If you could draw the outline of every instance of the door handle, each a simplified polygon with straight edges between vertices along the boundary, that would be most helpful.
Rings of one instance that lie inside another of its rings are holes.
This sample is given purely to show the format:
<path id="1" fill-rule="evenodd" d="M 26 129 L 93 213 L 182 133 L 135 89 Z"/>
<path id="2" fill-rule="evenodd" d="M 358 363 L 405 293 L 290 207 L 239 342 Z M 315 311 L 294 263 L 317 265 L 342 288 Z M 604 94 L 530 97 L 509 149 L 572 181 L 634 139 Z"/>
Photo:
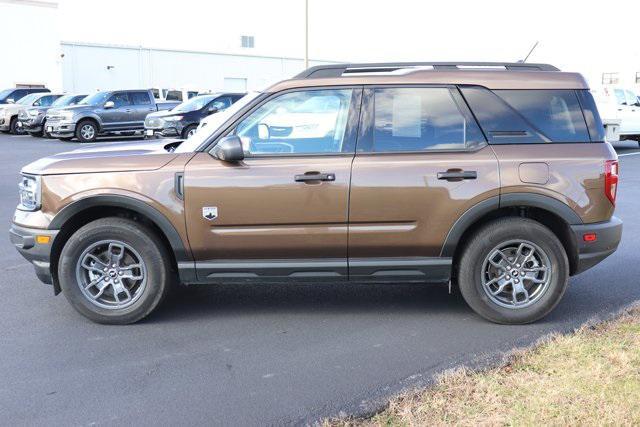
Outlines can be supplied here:
<path id="1" fill-rule="evenodd" d="M 130 113 L 133 111 L 130 109 L 126 109 L 125 111 L 126 113 Z"/>
<path id="2" fill-rule="evenodd" d="M 295 175 L 295 182 L 321 181 L 335 181 L 335 173 L 307 172 L 304 174 Z"/>
<path id="3" fill-rule="evenodd" d="M 437 177 L 440 180 L 454 181 L 458 181 L 468 179 L 477 179 L 477 171 L 450 170 L 444 172 L 438 172 Z"/>

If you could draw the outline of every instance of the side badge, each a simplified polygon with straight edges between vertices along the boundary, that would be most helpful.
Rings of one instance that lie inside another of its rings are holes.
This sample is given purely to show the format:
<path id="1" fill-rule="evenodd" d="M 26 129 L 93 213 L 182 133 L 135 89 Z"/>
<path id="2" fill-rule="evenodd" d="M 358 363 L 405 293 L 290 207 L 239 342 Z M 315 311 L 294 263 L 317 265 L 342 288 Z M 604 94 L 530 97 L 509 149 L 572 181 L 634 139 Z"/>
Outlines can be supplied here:
<path id="1" fill-rule="evenodd" d="M 215 220 L 218 216 L 218 208 L 216 207 L 203 207 L 202 209 L 202 213 L 204 218 L 210 221 Z"/>

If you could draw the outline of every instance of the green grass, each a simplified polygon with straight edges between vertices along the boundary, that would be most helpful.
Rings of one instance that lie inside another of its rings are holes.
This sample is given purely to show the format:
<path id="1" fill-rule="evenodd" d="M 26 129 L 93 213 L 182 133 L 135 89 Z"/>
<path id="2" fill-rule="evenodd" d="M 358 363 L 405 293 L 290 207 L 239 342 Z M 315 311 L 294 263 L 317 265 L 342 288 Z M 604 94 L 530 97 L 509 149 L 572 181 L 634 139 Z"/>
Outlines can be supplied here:
<path id="1" fill-rule="evenodd" d="M 391 400 L 387 409 L 369 420 L 326 420 L 325 425 L 361 426 L 389 426 L 458 425 L 463 426 L 492 425 L 640 425 L 640 309 L 633 309 L 615 320 L 590 327 L 584 327 L 574 334 L 563 336 L 554 336 L 532 349 L 517 353 L 502 367 L 481 372 L 473 372 L 463 369 L 441 375 L 433 388 L 406 393 Z"/>

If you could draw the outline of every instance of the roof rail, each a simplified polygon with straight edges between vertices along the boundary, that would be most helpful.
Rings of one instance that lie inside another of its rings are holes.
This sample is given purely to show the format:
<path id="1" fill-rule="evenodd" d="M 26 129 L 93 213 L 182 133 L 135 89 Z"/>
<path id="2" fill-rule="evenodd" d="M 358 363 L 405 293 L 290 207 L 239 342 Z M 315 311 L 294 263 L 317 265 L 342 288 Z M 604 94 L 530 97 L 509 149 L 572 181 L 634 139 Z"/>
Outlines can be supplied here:
<path id="1" fill-rule="evenodd" d="M 320 65 L 309 68 L 294 77 L 294 79 L 323 78 L 339 77 L 350 74 L 356 73 L 360 74 L 365 73 L 380 73 L 391 72 L 402 69 L 422 67 L 431 67 L 435 70 L 463 70 L 467 68 L 499 68 L 507 70 L 534 71 L 561 71 L 550 64 L 527 63 L 485 62 L 399 62 L 397 63 L 352 63 Z"/>

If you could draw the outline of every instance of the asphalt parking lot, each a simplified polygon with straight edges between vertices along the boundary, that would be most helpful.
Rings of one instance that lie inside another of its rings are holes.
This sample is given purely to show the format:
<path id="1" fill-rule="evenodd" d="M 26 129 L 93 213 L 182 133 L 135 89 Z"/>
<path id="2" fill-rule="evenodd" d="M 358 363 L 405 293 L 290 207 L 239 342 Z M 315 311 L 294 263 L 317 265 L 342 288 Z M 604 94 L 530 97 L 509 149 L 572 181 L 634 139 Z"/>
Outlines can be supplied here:
<path id="1" fill-rule="evenodd" d="M 445 286 L 301 285 L 192 287 L 178 293 L 150 318 L 133 326 L 104 326 L 91 323 L 73 310 L 62 295 L 54 298 L 52 289 L 37 280 L 31 266 L 17 254 L 6 236 L 0 240 L 0 420 L 7 425 L 191 425 L 195 424 L 226 425 L 303 424 L 342 412 L 359 414 L 377 407 L 387 396 L 402 389 L 428 383 L 433 374 L 462 363 L 475 367 L 498 359 L 502 353 L 516 346 L 526 346 L 552 331 L 566 332 L 593 317 L 604 317 L 640 299 L 639 225 L 640 199 L 640 153 L 633 142 L 617 148 L 621 156 L 621 180 L 617 213 L 625 223 L 622 243 L 617 253 L 590 271 L 571 279 L 570 287 L 559 307 L 545 320 L 526 326 L 498 326 L 476 317 L 457 293 L 449 295 Z M 79 144 L 0 134 L 0 214 L 7 230 L 17 199 L 17 177 L 21 166 L 40 157 L 74 148 Z"/>

